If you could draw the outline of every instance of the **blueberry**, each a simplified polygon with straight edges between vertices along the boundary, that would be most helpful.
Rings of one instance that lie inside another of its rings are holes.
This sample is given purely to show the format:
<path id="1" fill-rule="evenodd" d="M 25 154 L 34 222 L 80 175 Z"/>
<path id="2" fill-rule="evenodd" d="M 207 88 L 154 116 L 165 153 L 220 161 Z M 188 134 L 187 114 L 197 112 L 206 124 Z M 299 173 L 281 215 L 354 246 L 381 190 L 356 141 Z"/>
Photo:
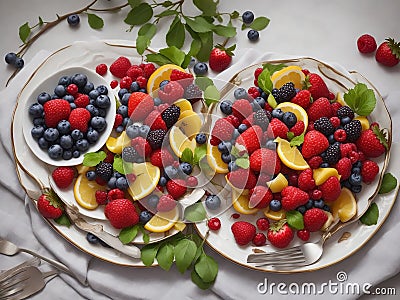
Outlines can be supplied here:
<path id="1" fill-rule="evenodd" d="M 178 175 L 178 171 L 175 167 L 171 166 L 166 166 L 164 170 L 165 174 L 165 176 L 169 179 L 173 179 L 177 177 Z"/>
<path id="2" fill-rule="evenodd" d="M 228 164 L 228 171 L 230 172 L 234 171 L 238 169 L 238 167 L 235 162 L 236 161 L 230 161 Z"/>
<path id="3" fill-rule="evenodd" d="M 122 122 L 122 126 L 125 127 L 132 124 L 132 123 L 129 117 L 124 117 Z"/>
<path id="4" fill-rule="evenodd" d="M 221 205 L 221 199 L 216 195 L 210 195 L 206 197 L 205 202 L 207 208 L 211 210 L 215 210 L 218 209 Z"/>
<path id="5" fill-rule="evenodd" d="M 61 135 L 64 135 L 69 133 L 70 131 L 70 122 L 66 120 L 61 120 L 57 125 L 57 129 Z"/>
<path id="6" fill-rule="evenodd" d="M 138 92 L 140 88 L 139 84 L 135 81 L 134 80 L 131 84 L 130 89 L 129 87 L 129 92 L 133 93 L 134 92 Z"/>
<path id="7" fill-rule="evenodd" d="M 77 107 L 75 103 L 70 103 L 70 109 L 73 110 Z"/>
<path id="8" fill-rule="evenodd" d="M 341 182 L 341 186 L 344 187 L 349 188 L 347 189 L 351 189 L 352 186 L 348 180 L 345 180 Z"/>
<path id="9" fill-rule="evenodd" d="M 169 83 L 169 80 L 164 80 L 160 82 L 159 87 L 162 91 L 163 90 L 165 86 Z"/>
<path id="10" fill-rule="evenodd" d="M 104 85 L 100 85 L 96 87 L 96 89 L 99 93 L 101 95 L 107 95 L 108 93 L 108 88 Z"/>
<path id="11" fill-rule="evenodd" d="M 57 129 L 53 128 L 47 128 L 44 132 L 43 136 L 48 142 L 52 142 L 56 141 L 59 136 L 59 133 Z"/>
<path id="12" fill-rule="evenodd" d="M 43 125 L 41 126 L 45 125 L 45 123 L 44 118 L 40 117 L 41 118 L 34 118 L 33 121 L 32 120 L 34 126 L 39 125 Z"/>
<path id="13" fill-rule="evenodd" d="M 146 88 L 142 88 L 138 90 L 140 91 L 138 92 L 146 93 L 147 93 L 147 92 Z"/>
<path id="14" fill-rule="evenodd" d="M 328 168 L 329 167 L 329 163 L 325 162 L 321 163 L 320 167 L 323 168 Z"/>
<path id="15" fill-rule="evenodd" d="M 71 77 L 67 76 L 63 76 L 59 78 L 58 85 L 68 86 L 71 82 Z"/>
<path id="16" fill-rule="evenodd" d="M 83 93 L 88 95 L 93 89 L 94 91 L 94 84 L 91 82 L 87 82 L 85 86 L 83 87 L 82 91 Z"/>
<path id="17" fill-rule="evenodd" d="M 311 209 L 314 205 L 314 201 L 310 199 L 309 199 L 307 203 L 305 205 L 306 209 Z"/>
<path id="18" fill-rule="evenodd" d="M 261 108 L 265 108 L 266 101 L 265 100 L 265 99 L 260 96 L 258 98 L 257 96 L 254 100 L 255 103 Z"/>
<path id="19" fill-rule="evenodd" d="M 267 140 L 266 144 L 266 148 L 271 150 L 275 150 L 276 148 L 276 143 L 272 140 Z"/>
<path id="20" fill-rule="evenodd" d="M 231 101 L 229 100 L 225 100 L 221 102 L 220 105 L 221 112 L 225 114 L 226 115 L 231 115 L 232 113 L 232 105 L 233 105 Z"/>
<path id="21" fill-rule="evenodd" d="M 64 150 L 63 153 L 62 157 L 64 160 L 68 160 L 72 158 L 73 154 L 72 156 L 72 151 L 70 150 Z"/>
<path id="22" fill-rule="evenodd" d="M 108 180 L 107 184 L 108 188 L 113 189 L 114 189 L 118 186 L 116 186 L 117 178 L 114 176 L 113 176 Z"/>
<path id="23" fill-rule="evenodd" d="M 101 117 L 105 118 L 107 114 L 107 113 L 106 109 L 100 108 L 98 108 L 98 116 Z"/>
<path id="24" fill-rule="evenodd" d="M 351 118 L 347 116 L 343 118 L 339 121 L 341 121 L 341 125 L 343 126 L 350 123 L 351 122 Z"/>
<path id="25" fill-rule="evenodd" d="M 91 125 L 93 129 L 98 130 L 96 131 L 100 132 L 104 131 L 107 125 L 105 118 L 98 116 L 91 118 L 90 126 Z"/>
<path id="26" fill-rule="evenodd" d="M 88 130 L 86 135 L 87 139 L 90 144 L 93 144 L 97 142 L 99 138 L 99 132 L 92 128 Z"/>
<path id="27" fill-rule="evenodd" d="M 45 130 L 43 126 L 41 125 L 38 125 L 34 126 L 31 130 L 31 134 L 34 139 L 38 139 L 42 137 L 44 133 Z"/>
<path id="28" fill-rule="evenodd" d="M 330 207 L 326 204 L 321 208 L 325 211 L 330 212 Z"/>
<path id="29" fill-rule="evenodd" d="M 245 11 L 242 16 L 243 23 L 247 24 L 251 24 L 253 22 L 254 18 L 254 13 L 250 11 Z"/>
<path id="30" fill-rule="evenodd" d="M 91 244 L 96 244 L 100 241 L 99 240 L 96 236 L 91 233 L 87 233 L 86 237 L 87 241 Z"/>
<path id="31" fill-rule="evenodd" d="M 122 174 L 117 171 L 116 170 L 113 174 L 113 176 L 117 178 L 117 179 L 124 176 L 122 175 L 124 174 Z"/>
<path id="32" fill-rule="evenodd" d="M 190 62 L 188 66 L 188 68 L 193 68 L 196 63 L 197 63 L 197 59 L 193 57 L 192 57 Z"/>
<path id="33" fill-rule="evenodd" d="M 44 92 L 40 93 L 37 97 L 37 99 L 38 103 L 42 104 L 42 105 L 51 99 L 51 95 L 46 92 Z"/>
<path id="34" fill-rule="evenodd" d="M 75 142 L 76 141 L 79 140 L 83 138 L 83 134 L 80 130 L 76 129 L 75 129 L 71 132 L 71 136 Z"/>
<path id="35" fill-rule="evenodd" d="M 330 144 L 334 144 L 336 141 L 333 134 L 332 134 L 328 136 L 328 141 Z"/>
<path id="36" fill-rule="evenodd" d="M 207 139 L 207 138 L 206 134 L 202 133 L 198 133 L 195 138 L 197 143 L 198 144 L 202 144 L 206 143 Z"/>
<path id="37" fill-rule="evenodd" d="M 71 136 L 69 135 L 62 135 L 60 138 L 60 146 L 64 149 L 71 149 L 73 145 L 73 140 Z"/>
<path id="38" fill-rule="evenodd" d="M 255 30 L 252 29 L 248 31 L 247 36 L 250 41 L 257 41 L 259 38 L 259 32 Z"/>
<path id="39" fill-rule="evenodd" d="M 358 193 L 361 192 L 362 188 L 362 185 L 352 185 L 351 187 L 351 191 L 354 193 Z"/>
<path id="40" fill-rule="evenodd" d="M 362 162 L 360 160 L 356 161 L 353 165 L 353 167 L 361 168 L 362 166 Z"/>
<path id="41" fill-rule="evenodd" d="M 237 139 L 240 135 L 240 133 L 237 128 L 235 128 L 232 135 L 232 139 L 233 141 Z M 231 144 L 234 144 L 234 142 L 231 142 Z"/>
<path id="42" fill-rule="evenodd" d="M 162 102 L 160 98 L 159 97 L 155 97 L 154 99 L 153 97 L 153 101 L 155 106 L 159 106 Z"/>
<path id="43" fill-rule="evenodd" d="M 53 159 L 59 159 L 61 158 L 63 154 L 63 150 L 61 146 L 58 144 L 52 144 L 48 149 L 48 155 Z"/>
<path id="44" fill-rule="evenodd" d="M 77 84 L 78 88 L 84 88 L 87 83 L 87 76 L 85 74 L 79 73 L 74 75 L 71 78 L 71 83 Z"/>
<path id="45" fill-rule="evenodd" d="M 106 95 L 99 95 L 96 99 L 96 101 L 95 102 L 97 107 L 105 109 L 109 108 L 111 104 L 110 98 Z"/>
<path id="46" fill-rule="evenodd" d="M 142 157 L 137 157 L 136 159 L 136 163 L 143 163 L 144 162 L 144 158 Z"/>
<path id="47" fill-rule="evenodd" d="M 101 239 L 97 240 L 99 241 L 100 245 L 106 248 L 113 248 L 110 246 L 102 240 Z"/>
<path id="48" fill-rule="evenodd" d="M 128 106 L 126 105 L 120 105 L 117 110 L 117 113 L 122 115 L 123 117 L 127 117 L 128 115 Z"/>
<path id="49" fill-rule="evenodd" d="M 148 200 L 147 198 L 147 203 L 150 208 L 152 209 L 156 209 L 157 205 L 159 201 L 159 197 L 158 196 L 153 194 L 154 195 L 149 196 Z"/>
<path id="50" fill-rule="evenodd" d="M 5 62 L 8 64 L 14 65 L 15 61 L 16 61 L 17 57 L 16 53 L 10 52 L 11 53 L 7 53 L 5 57 Z"/>
<path id="51" fill-rule="evenodd" d="M 129 186 L 127 179 L 124 177 L 119 177 L 118 179 L 117 177 L 116 183 L 116 187 L 122 190 L 127 190 Z"/>
<path id="52" fill-rule="evenodd" d="M 72 153 L 73 158 L 77 158 L 80 157 L 81 154 L 79 150 L 74 150 Z"/>
<path id="53" fill-rule="evenodd" d="M 131 139 L 133 139 L 139 136 L 139 128 L 141 128 L 137 125 L 131 125 L 126 128 L 126 132 L 127 136 Z"/>
<path id="54" fill-rule="evenodd" d="M 282 120 L 284 113 L 281 109 L 277 108 L 279 109 L 273 109 L 272 112 L 272 114 L 271 112 L 273 118 L 278 118 L 276 119 Z"/>
<path id="55" fill-rule="evenodd" d="M 149 211 L 141 211 L 139 217 L 139 222 L 144 225 L 145 224 L 153 217 L 153 213 L 152 215 Z"/>
<path id="56" fill-rule="evenodd" d="M 79 152 L 84 152 L 88 150 L 89 148 L 89 142 L 85 139 L 79 139 L 81 140 L 77 140 L 75 145 L 76 145 L 77 150 L 81 151 Z"/>
<path id="57" fill-rule="evenodd" d="M 92 117 L 98 116 L 99 114 L 99 112 L 97 108 L 92 104 L 88 104 L 86 107 L 86 111 L 87 109 L 90 113 Z"/>
<path id="58" fill-rule="evenodd" d="M 234 95 L 235 99 L 239 100 L 240 99 L 246 99 L 248 98 L 248 94 L 246 90 L 247 89 L 242 88 L 238 88 L 234 91 Z"/>
<path id="59" fill-rule="evenodd" d="M 303 205 L 300 206 L 295 209 L 302 214 L 304 214 L 306 211 L 307 210 L 305 206 Z"/>
<path id="60" fill-rule="evenodd" d="M 353 167 L 351 172 L 354 174 L 360 175 L 361 171 L 362 170 L 358 167 Z"/>
<path id="61" fill-rule="evenodd" d="M 123 88 L 118 91 L 118 95 L 119 99 L 122 99 L 123 95 L 128 94 L 130 94 L 128 90 L 129 89 Z"/>
<path id="62" fill-rule="evenodd" d="M 243 133 L 246 129 L 247 131 L 247 125 L 243 124 L 240 124 L 237 129 L 238 129 L 239 133 Z"/>
<path id="63" fill-rule="evenodd" d="M 69 102 L 69 103 L 73 103 L 75 100 L 74 96 L 70 95 L 71 94 L 67 94 L 61 98 L 63 99 Z"/>
<path id="64" fill-rule="evenodd" d="M 33 103 L 29 108 L 29 115 L 33 117 L 33 118 L 38 117 L 42 117 L 43 113 L 43 106 L 39 103 Z"/>
<path id="65" fill-rule="evenodd" d="M 41 149 L 47 150 L 49 146 L 49 142 L 43 137 L 42 137 L 38 139 L 38 144 Z"/>
<path id="66" fill-rule="evenodd" d="M 296 123 L 297 122 L 297 118 L 295 114 L 292 112 L 285 112 L 283 115 L 282 120 L 289 128 L 293 127 Z"/>
<path id="67" fill-rule="evenodd" d="M 353 185 L 361 185 L 362 179 L 361 175 L 359 174 L 354 173 L 350 175 L 349 179 L 348 179 L 350 184 Z"/>
<path id="68" fill-rule="evenodd" d="M 150 127 L 147 125 L 141 125 L 139 129 L 139 134 L 141 137 L 146 138 L 150 130 Z"/>
<path id="69" fill-rule="evenodd" d="M 230 153 L 230 152 L 232 148 L 232 144 L 230 142 L 226 142 L 222 141 L 224 142 L 219 143 L 217 147 L 219 152 L 224 153 Z"/>
<path id="70" fill-rule="evenodd" d="M 67 21 L 70 26 L 77 26 L 79 24 L 80 20 L 80 19 L 79 15 L 75 14 L 72 14 L 68 16 Z"/>
<path id="71" fill-rule="evenodd" d="M 277 200 L 278 199 L 274 199 L 270 201 L 269 208 L 273 211 L 278 211 L 282 208 L 281 201 Z"/>
<path id="72" fill-rule="evenodd" d="M 91 181 L 92 181 L 96 179 L 96 172 L 92 170 L 88 171 L 86 173 L 86 178 Z"/>
<path id="73" fill-rule="evenodd" d="M 190 164 L 186 162 L 182 162 L 179 167 L 181 171 L 187 175 L 190 175 L 191 174 L 193 169 L 191 164 Z"/>
<path id="74" fill-rule="evenodd" d="M 165 186 L 168 180 L 165 176 L 160 176 L 160 178 L 158 184 L 159 185 L 161 186 Z"/>
<path id="75" fill-rule="evenodd" d="M 205 75 L 208 71 L 208 67 L 206 63 L 202 62 L 199 62 L 194 65 L 193 70 L 196 75 Z"/>
<path id="76" fill-rule="evenodd" d="M 314 203 L 314 207 L 322 209 L 323 208 L 325 204 L 323 200 L 321 199 L 317 200 L 315 200 Z"/>
<path id="77" fill-rule="evenodd" d="M 89 98 L 91 99 L 95 99 L 101 94 L 95 89 L 93 90 L 88 93 Z"/>
<path id="78" fill-rule="evenodd" d="M 230 153 L 222 153 L 221 156 L 222 161 L 228 164 L 231 160 L 232 162 L 232 157 Z"/>
<path id="79" fill-rule="evenodd" d="M 23 68 L 24 64 L 24 60 L 22 58 L 18 57 L 17 57 L 13 65 L 18 69 L 19 69 Z"/>

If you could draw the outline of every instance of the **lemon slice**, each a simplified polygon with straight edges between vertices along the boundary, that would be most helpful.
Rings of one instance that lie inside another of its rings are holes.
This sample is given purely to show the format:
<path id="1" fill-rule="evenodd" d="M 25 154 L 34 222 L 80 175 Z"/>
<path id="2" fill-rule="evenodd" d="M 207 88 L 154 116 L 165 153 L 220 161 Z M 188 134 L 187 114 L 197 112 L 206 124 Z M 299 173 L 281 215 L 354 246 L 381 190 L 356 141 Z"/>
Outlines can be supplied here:
<path id="1" fill-rule="evenodd" d="M 175 126 L 173 126 L 170 131 L 169 135 L 169 139 L 171 148 L 176 155 L 180 158 L 185 148 L 191 149 L 193 153 L 197 144 L 196 143 L 195 139 L 190 139 L 181 131 L 179 127 Z"/>
<path id="2" fill-rule="evenodd" d="M 158 183 L 160 176 L 160 169 L 149 162 L 142 163 L 133 163 L 132 166 L 133 173 L 136 177 L 135 181 L 129 185 L 128 193 L 132 196 L 133 200 L 138 200 L 143 198 L 149 195 L 156 187 Z"/>
<path id="3" fill-rule="evenodd" d="M 177 205 L 175 208 L 169 211 L 165 212 L 159 212 L 150 219 L 144 226 L 145 229 L 151 232 L 165 232 L 174 227 L 178 220 L 179 216 L 179 211 Z"/>
<path id="4" fill-rule="evenodd" d="M 178 221 L 174 224 L 173 228 L 174 226 L 174 230 L 175 229 L 182 232 L 186 227 L 186 224 L 185 223 L 181 221 Z"/>
<path id="5" fill-rule="evenodd" d="M 222 174 L 228 173 L 228 166 L 223 160 L 222 162 L 221 154 L 219 151 L 217 146 L 213 146 L 209 143 L 207 143 L 207 152 L 206 156 L 208 164 L 214 172 Z"/>
<path id="6" fill-rule="evenodd" d="M 279 173 L 274 179 L 268 182 L 267 181 L 267 186 L 268 186 L 272 193 L 276 193 L 281 192 L 287 185 L 288 187 L 288 181 L 285 176 L 281 173 Z"/>
<path id="7" fill-rule="evenodd" d="M 89 181 L 85 174 L 80 174 L 77 179 L 74 185 L 74 196 L 77 203 L 84 208 L 91 210 L 97 209 L 98 205 L 96 201 L 95 194 L 97 190 L 106 190 L 105 186 L 98 185 L 95 181 Z"/>
<path id="8" fill-rule="evenodd" d="M 107 149 L 112 152 L 116 154 L 121 154 L 123 149 L 124 148 L 129 146 L 130 144 L 130 140 L 125 131 L 124 131 L 116 138 L 111 136 L 107 139 L 106 144 Z"/>
<path id="9" fill-rule="evenodd" d="M 284 112 L 291 112 L 295 114 L 298 121 L 303 121 L 305 126 L 304 133 L 307 128 L 308 124 L 308 115 L 306 111 L 301 106 L 294 103 L 288 102 L 282 102 L 284 103 L 280 103 L 276 108 L 276 109 L 280 109 Z"/>
<path id="10" fill-rule="evenodd" d="M 356 215 L 357 211 L 357 204 L 355 198 L 353 194 L 349 189 L 345 188 L 343 188 L 338 198 L 334 201 L 330 207 L 331 209 L 332 214 L 335 220 L 338 218 L 343 222 L 346 222 Z"/>
<path id="11" fill-rule="evenodd" d="M 232 200 L 233 208 L 238 212 L 245 215 L 254 214 L 258 212 L 258 208 L 250 208 L 248 204 L 249 204 L 249 196 L 239 192 L 235 190 L 232 190 Z"/>
<path id="12" fill-rule="evenodd" d="M 279 71 L 274 72 L 271 77 L 271 80 L 275 88 L 279 88 L 283 86 L 285 83 L 289 82 L 293 82 L 295 86 L 295 88 L 301 89 L 303 85 L 303 81 L 305 80 L 305 76 L 303 72 L 302 71 L 301 67 L 297 66 L 288 66 Z"/>
<path id="13" fill-rule="evenodd" d="M 176 69 L 180 71 L 185 72 L 186 71 L 179 66 L 172 64 L 165 64 L 159 68 L 154 72 L 152 74 L 149 78 L 147 84 L 147 90 L 149 93 L 153 93 L 155 91 L 159 89 L 159 87 L 160 83 L 164 80 L 170 80 L 170 77 L 172 70 Z"/>
<path id="14" fill-rule="evenodd" d="M 273 211 L 268 208 L 267 207 L 264 211 L 264 215 L 268 218 L 272 220 L 278 221 L 285 218 L 286 216 L 286 214 L 285 210 L 282 209 L 278 211 Z"/>
<path id="15" fill-rule="evenodd" d="M 344 100 L 343 97 L 342 93 L 338 92 L 336 96 L 336 102 L 340 103 L 342 106 L 346 106 L 347 105 Z"/>
<path id="16" fill-rule="evenodd" d="M 193 109 L 191 103 L 186 99 L 182 98 L 174 102 L 174 104 L 180 108 L 180 113 L 179 119 L 182 119 L 182 113 L 186 111 L 193 111 Z"/>
<path id="17" fill-rule="evenodd" d="M 193 138 L 200 132 L 202 124 L 202 120 L 197 113 L 191 110 L 188 110 L 181 112 L 179 120 L 175 123 L 175 126 L 179 127 L 184 134 L 189 138 Z"/>
<path id="18" fill-rule="evenodd" d="M 289 142 L 279 137 L 275 139 L 275 142 L 278 142 L 277 152 L 279 157 L 284 164 L 288 167 L 294 170 L 304 170 L 310 167 L 304 159 L 301 153 L 297 148 L 298 147 L 291 147 Z"/>
<path id="19" fill-rule="evenodd" d="M 84 174 L 88 171 L 89 171 L 90 166 L 89 168 L 89 166 L 85 166 L 82 164 L 81 164 L 77 166 L 76 167 L 78 174 Z"/>
<path id="20" fill-rule="evenodd" d="M 333 168 L 318 168 L 313 170 L 313 179 L 315 180 L 315 184 L 318 186 L 324 183 L 328 178 L 332 176 L 337 177 L 340 181 L 340 177 L 341 177 L 338 173 L 337 169 Z"/>
<path id="21" fill-rule="evenodd" d="M 362 128 L 363 131 L 369 129 L 370 125 L 368 120 L 367 117 L 363 116 L 358 116 L 353 119 L 355 120 L 359 120 L 361 124 Z"/>

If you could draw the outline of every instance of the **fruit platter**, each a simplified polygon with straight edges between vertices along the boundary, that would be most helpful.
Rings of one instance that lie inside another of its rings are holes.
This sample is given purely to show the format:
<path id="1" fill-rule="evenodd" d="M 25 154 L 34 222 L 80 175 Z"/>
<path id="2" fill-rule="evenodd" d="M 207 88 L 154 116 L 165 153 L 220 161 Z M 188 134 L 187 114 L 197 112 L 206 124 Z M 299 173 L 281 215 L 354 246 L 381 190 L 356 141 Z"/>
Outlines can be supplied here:
<path id="1" fill-rule="evenodd" d="M 374 235 L 389 214 L 395 198 L 382 196 L 378 226 L 368 227 L 358 222 L 378 193 L 389 160 L 392 126 L 390 116 L 381 97 L 371 83 L 356 72 L 348 72 L 311 58 L 268 60 L 248 67 L 233 75 L 228 82 L 196 75 L 192 67 L 185 69 L 173 64 L 156 65 L 135 54 L 134 45 L 125 41 L 76 42 L 52 54 L 35 71 L 21 91 L 13 116 L 12 135 L 17 171 L 22 185 L 50 226 L 78 248 L 94 256 L 116 264 L 140 267 L 158 264 L 155 260 L 145 264 L 139 257 L 129 257 L 106 245 L 94 236 L 74 226 L 62 226 L 56 220 L 64 213 L 47 206 L 53 196 L 58 199 L 60 207 L 74 208 L 85 223 L 102 226 L 103 231 L 121 241 L 125 247 L 142 247 L 193 229 L 219 254 L 243 266 L 269 272 L 300 272 L 320 269 L 339 262 L 358 250 Z M 272 267 L 256 267 L 245 260 L 252 252 L 266 252 L 319 240 L 324 232 L 341 229 L 343 225 L 349 235 L 338 244 L 339 234 L 327 241 L 322 259 L 311 265 L 282 270 Z M 68 107 L 68 114 L 48 122 L 44 106 L 57 100 Z M 72 82 L 75 73 L 87 75 L 93 86 L 84 93 L 84 87 Z M 56 95 L 45 100 L 36 98 L 40 93 L 53 89 Z M 83 120 L 76 121 L 70 114 L 78 109 Z M 70 83 L 60 84 L 63 75 L 69 75 Z M 55 191 L 42 196 L 43 188 Z"/>

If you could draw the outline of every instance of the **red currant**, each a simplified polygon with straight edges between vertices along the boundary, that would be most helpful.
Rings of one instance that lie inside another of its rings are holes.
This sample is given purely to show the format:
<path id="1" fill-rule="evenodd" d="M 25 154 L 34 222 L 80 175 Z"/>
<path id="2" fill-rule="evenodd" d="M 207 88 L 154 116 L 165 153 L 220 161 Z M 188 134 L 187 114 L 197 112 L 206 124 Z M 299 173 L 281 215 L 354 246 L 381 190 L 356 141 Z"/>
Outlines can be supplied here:
<path id="1" fill-rule="evenodd" d="M 66 89 L 67 93 L 69 93 L 71 95 L 76 95 L 78 92 L 78 86 L 75 84 L 69 84 Z"/>
<path id="2" fill-rule="evenodd" d="M 110 87 L 113 89 L 115 89 L 118 85 L 118 81 L 116 80 L 112 80 L 110 83 Z"/>
<path id="3" fill-rule="evenodd" d="M 264 231 L 268 230 L 269 226 L 269 220 L 266 218 L 259 218 L 256 222 L 257 228 L 260 230 Z"/>
<path id="4" fill-rule="evenodd" d="M 254 237 L 252 241 L 255 246 L 262 246 L 266 244 L 266 237 L 264 233 L 257 233 Z"/>
<path id="5" fill-rule="evenodd" d="M 214 231 L 219 230 L 221 226 L 221 222 L 220 221 L 217 217 L 212 217 L 214 218 L 209 219 L 207 223 L 207 224 L 209 228 L 209 229 Z"/>
<path id="6" fill-rule="evenodd" d="M 105 64 L 100 64 L 96 66 L 96 73 L 97 73 L 102 76 L 105 75 L 108 69 L 107 65 Z"/>
<path id="7" fill-rule="evenodd" d="M 297 230 L 297 235 L 300 239 L 304 241 L 308 241 L 310 237 L 310 233 L 307 229 Z"/>
<path id="8" fill-rule="evenodd" d="M 236 219 L 240 218 L 240 214 L 236 213 L 234 213 L 230 216 L 234 219 Z"/>

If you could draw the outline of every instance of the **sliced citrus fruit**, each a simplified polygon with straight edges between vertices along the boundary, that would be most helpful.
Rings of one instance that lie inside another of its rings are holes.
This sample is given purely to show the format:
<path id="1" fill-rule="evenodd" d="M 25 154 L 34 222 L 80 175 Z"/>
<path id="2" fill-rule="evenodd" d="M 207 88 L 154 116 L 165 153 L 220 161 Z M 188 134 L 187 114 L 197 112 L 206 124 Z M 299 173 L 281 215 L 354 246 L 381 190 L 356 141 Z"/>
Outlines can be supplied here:
<path id="1" fill-rule="evenodd" d="M 268 186 L 272 193 L 276 193 L 281 192 L 287 185 L 288 187 L 288 181 L 285 176 L 281 173 L 277 173 L 279 174 L 272 180 L 268 182 L 267 181 L 267 186 Z"/>
<path id="2" fill-rule="evenodd" d="M 81 164 L 77 166 L 76 167 L 78 174 L 84 174 L 88 171 L 90 167 L 89 166 L 85 166 L 82 164 Z"/>
<path id="3" fill-rule="evenodd" d="M 202 124 L 202 120 L 199 115 L 195 112 L 191 110 L 187 110 L 182 112 L 181 112 L 179 120 L 175 123 L 175 126 L 179 127 L 184 134 L 188 137 L 190 138 L 194 138 L 196 134 L 200 132 Z"/>
<path id="4" fill-rule="evenodd" d="M 197 144 L 194 138 L 190 139 L 183 133 L 179 127 L 175 126 L 173 126 L 170 131 L 169 136 L 169 140 L 171 148 L 176 155 L 180 158 L 182 156 L 182 152 L 187 148 L 191 149 L 193 153 Z"/>
<path id="5" fill-rule="evenodd" d="M 179 231 L 183 231 L 186 227 L 186 224 L 185 223 L 181 221 L 177 221 L 174 225 L 174 228 Z"/>
<path id="6" fill-rule="evenodd" d="M 169 211 L 165 212 L 159 212 L 152 217 L 145 225 L 144 228 L 149 231 L 152 232 L 163 232 L 167 231 L 173 227 L 174 227 L 179 217 L 179 211 L 177 205 L 175 208 Z"/>
<path id="7" fill-rule="evenodd" d="M 318 186 L 324 183 L 328 178 L 332 176 L 337 177 L 340 181 L 340 176 L 338 173 L 337 169 L 333 168 L 319 168 L 313 170 L 313 178 L 315 182 L 316 185 Z"/>
<path id="8" fill-rule="evenodd" d="M 330 207 L 332 214 L 334 218 L 335 219 L 339 218 L 341 222 L 346 222 L 356 215 L 357 211 L 357 204 L 355 198 L 353 194 L 349 189 L 345 188 L 343 188 L 338 198 L 334 201 Z"/>
<path id="9" fill-rule="evenodd" d="M 85 174 L 80 174 L 77 179 L 74 185 L 74 196 L 77 203 L 84 208 L 91 210 L 95 209 L 99 206 L 96 200 L 95 194 L 97 190 L 103 190 L 101 191 L 107 190 L 105 186 L 98 185 L 95 181 L 89 181 Z"/>
<path id="10" fill-rule="evenodd" d="M 329 226 L 333 223 L 334 219 L 333 214 L 327 211 L 324 211 L 325 213 L 328 217 L 327 221 L 324 224 L 321 228 L 322 231 L 324 231 L 329 228 Z"/>
<path id="11" fill-rule="evenodd" d="M 278 137 L 278 138 L 275 139 L 275 142 L 278 142 L 277 152 L 279 157 L 284 164 L 288 167 L 294 170 L 303 170 L 309 168 L 309 166 L 305 160 L 304 159 L 301 153 L 297 148 L 298 147 L 292 147 L 288 141 Z"/>
<path id="12" fill-rule="evenodd" d="M 336 102 L 340 103 L 342 106 L 346 106 L 347 105 L 344 100 L 343 97 L 342 93 L 338 92 L 336 96 Z"/>
<path id="13" fill-rule="evenodd" d="M 159 89 L 160 83 L 164 80 L 170 80 L 170 77 L 172 70 L 176 69 L 180 71 L 185 72 L 186 71 L 179 66 L 172 64 L 165 64 L 152 73 L 152 74 L 149 78 L 147 84 L 147 90 L 149 93 L 153 93 L 155 91 Z"/>
<path id="14" fill-rule="evenodd" d="M 272 220 L 278 221 L 285 218 L 286 217 L 286 213 L 285 210 L 282 209 L 278 211 L 273 211 L 268 208 L 267 207 L 264 211 L 264 215 L 268 218 Z"/>
<path id="15" fill-rule="evenodd" d="M 254 214 L 258 212 L 258 208 L 250 208 L 248 204 L 249 204 L 249 196 L 241 193 L 235 190 L 232 190 L 232 200 L 233 208 L 238 212 L 245 215 Z"/>
<path id="16" fill-rule="evenodd" d="M 295 86 L 295 88 L 301 89 L 303 85 L 303 81 L 305 80 L 305 76 L 303 72 L 302 73 L 302 68 L 298 66 L 289 66 L 273 73 L 271 77 L 271 81 L 272 81 L 274 87 L 279 89 L 281 87 L 286 83 L 289 82 L 293 82 Z"/>
<path id="17" fill-rule="evenodd" d="M 132 182 L 129 186 L 128 192 L 132 196 L 133 200 L 138 200 L 143 198 L 149 195 L 156 187 L 158 183 L 160 176 L 160 169 L 149 162 L 145 162 L 143 163 L 133 163 L 132 166 L 133 173 L 136 177 L 135 181 Z"/>
<path id="18" fill-rule="evenodd" d="M 186 99 L 182 98 L 174 102 L 174 104 L 180 108 L 180 110 L 181 116 L 180 114 L 179 119 L 183 118 L 182 117 L 182 113 L 186 111 L 193 111 L 193 109 L 191 103 Z"/>
<path id="19" fill-rule="evenodd" d="M 362 128 L 362 130 L 366 130 L 369 129 L 370 125 L 369 121 L 368 121 L 367 117 L 363 116 L 358 116 L 353 119 L 355 120 L 359 120 L 361 124 Z"/>
<path id="20" fill-rule="evenodd" d="M 295 114 L 298 121 L 303 121 L 305 126 L 304 133 L 308 125 L 308 115 L 306 111 L 301 106 L 294 103 L 288 102 L 282 102 L 284 103 L 280 103 L 276 108 L 276 109 L 280 109 L 284 112 L 291 112 Z"/>
<path id="21" fill-rule="evenodd" d="M 206 156 L 208 164 L 211 168 L 211 169 L 217 173 L 223 174 L 228 173 L 228 165 L 222 160 L 221 155 L 221 151 L 220 153 L 217 146 L 213 146 L 209 143 L 207 143 L 207 154 Z"/>
<path id="22" fill-rule="evenodd" d="M 107 139 L 106 144 L 107 149 L 112 152 L 116 154 L 121 154 L 123 149 L 124 148 L 130 145 L 130 140 L 125 131 L 124 131 L 117 137 L 113 137 L 111 136 Z"/>

